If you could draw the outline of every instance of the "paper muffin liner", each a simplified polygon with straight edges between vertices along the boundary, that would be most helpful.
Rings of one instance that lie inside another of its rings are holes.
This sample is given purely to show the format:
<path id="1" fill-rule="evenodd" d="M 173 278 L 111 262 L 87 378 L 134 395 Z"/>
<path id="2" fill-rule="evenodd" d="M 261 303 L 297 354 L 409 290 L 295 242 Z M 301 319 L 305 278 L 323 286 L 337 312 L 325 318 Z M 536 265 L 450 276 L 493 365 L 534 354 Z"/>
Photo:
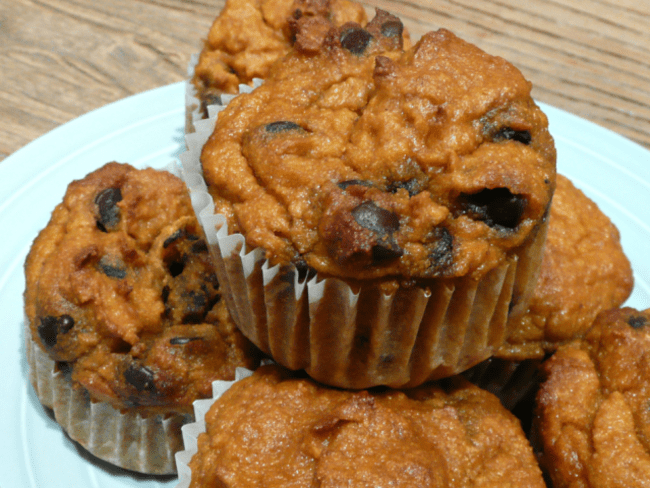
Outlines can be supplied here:
<path id="1" fill-rule="evenodd" d="M 188 488 L 191 480 L 191 470 L 189 466 L 190 459 L 198 452 L 198 437 L 206 431 L 205 416 L 211 407 L 234 383 L 252 375 L 253 371 L 238 366 L 235 373 L 235 379 L 231 381 L 221 380 L 215 380 L 212 384 L 213 394 L 211 398 L 207 399 L 198 400 L 193 403 L 195 421 L 187 424 L 182 427 L 182 436 L 184 444 L 184 450 L 176 452 L 176 464 L 178 468 L 178 473 L 179 481 L 175 488 Z"/>
<path id="2" fill-rule="evenodd" d="M 28 319 L 25 318 L 26 354 L 29 367 L 29 378 L 41 404 L 53 411 L 55 420 L 69 436 L 97 458 L 124 469 L 154 475 L 176 474 L 175 453 L 183 448 L 181 426 L 194 420 L 190 414 L 143 417 L 138 413 L 130 411 L 121 412 L 106 402 L 93 402 L 85 389 L 73 387 L 72 381 L 40 347 L 32 338 Z"/>
<path id="3" fill-rule="evenodd" d="M 196 121 L 194 133 L 186 135 L 187 151 L 180 156 L 184 178 L 189 189 L 196 214 L 203 227 L 216 264 L 218 278 L 232 317 L 245 336 L 281 365 L 293 370 L 304 369 L 314 379 L 330 386 L 359 389 L 380 385 L 395 387 L 414 387 L 428 380 L 451 376 L 466 370 L 493 355 L 506 338 L 508 318 L 524 313 L 538 277 L 549 219 L 544 219 L 526 242 L 504 262 L 478 279 L 467 277 L 431 280 L 425 286 L 399 287 L 390 294 L 384 293 L 376 282 L 363 283 L 354 289 L 342 279 L 317 276 L 301 282 L 293 264 L 271 266 L 261 248 L 249 249 L 242 234 L 229 232 L 225 216 L 214 213 L 213 201 L 202 175 L 201 149 L 213 131 L 218 113 L 234 96 L 224 95 L 220 106 L 211 107 L 210 119 Z M 252 87 L 242 86 L 242 91 L 250 91 Z"/>

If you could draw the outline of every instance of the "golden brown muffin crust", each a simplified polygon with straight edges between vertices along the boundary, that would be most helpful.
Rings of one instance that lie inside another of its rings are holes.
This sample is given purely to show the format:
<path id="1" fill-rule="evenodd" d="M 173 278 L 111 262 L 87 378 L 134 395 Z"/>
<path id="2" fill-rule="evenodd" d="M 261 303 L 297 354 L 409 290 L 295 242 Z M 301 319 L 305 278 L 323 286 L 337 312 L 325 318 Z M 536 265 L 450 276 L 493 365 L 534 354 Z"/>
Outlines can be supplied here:
<path id="1" fill-rule="evenodd" d="M 199 437 L 199 452 L 191 460 L 192 488 L 215 486 L 248 487 L 338 487 L 342 486 L 369 487 L 381 486 L 438 487 L 544 487 L 543 482 L 531 450 L 515 418 L 501 406 L 495 397 L 460 380 L 450 383 L 446 389 L 431 385 L 404 391 L 347 391 L 325 388 L 310 380 L 293 378 L 278 366 L 261 367 L 252 377 L 236 383 L 212 407 L 206 416 L 207 432 Z"/>
<path id="2" fill-rule="evenodd" d="M 192 400 L 210 395 L 213 379 L 233 378 L 236 365 L 254 367 L 256 359 L 252 347 L 236 328 L 220 299 L 219 286 L 201 229 L 195 217 L 184 183 L 168 172 L 151 169 L 138 170 L 126 164 L 110 163 L 85 177 L 70 184 L 62 203 L 56 207 L 48 224 L 34 241 L 25 265 L 26 280 L 25 307 L 33 338 L 63 371 L 70 374 L 73 384 L 87 389 L 93 400 L 110 402 L 117 409 L 141 407 L 143 412 L 171 411 L 190 412 Z"/>
<path id="3" fill-rule="evenodd" d="M 596 488 L 613 487 L 646 487 L 650 482 L 650 347 L 650 311 L 640 312 L 631 308 L 622 308 L 601 313 L 585 336 L 584 340 L 560 347 L 553 357 L 543 365 L 547 377 L 538 396 L 536 432 L 542 452 L 541 459 L 557 488 L 570 487 Z"/>
<path id="4" fill-rule="evenodd" d="M 558 175 L 556 189 L 551 207 L 549 226 L 540 275 L 527 312 L 521 319 L 509 325 L 511 332 L 507 342 L 498 353 L 500 357 L 518 359 L 541 357 L 562 343 L 577 337 L 589 328 L 598 313 L 622 305 L 629 296 L 633 287 L 633 277 L 631 265 L 622 248 L 618 230 L 598 206 L 564 176 Z"/>
<path id="5" fill-rule="evenodd" d="M 504 260 L 505 255 L 531 238 L 546 215 L 555 184 L 555 153 L 546 118 L 530 98 L 530 85 L 518 70 L 504 60 L 487 54 L 444 30 L 425 35 L 412 50 L 403 52 L 398 19 L 380 11 L 366 29 L 352 23 L 331 30 L 317 51 L 297 41 L 293 52 L 272 68 L 264 84 L 252 93 L 237 96 L 220 115 L 214 133 L 204 147 L 201 160 L 210 193 L 214 196 L 216 211 L 227 216 L 231 230 L 243 232 L 250 246 L 264 248 L 272 262 L 292 262 L 330 276 L 365 279 L 392 276 L 431 278 L 473 275 L 478 278 Z"/>

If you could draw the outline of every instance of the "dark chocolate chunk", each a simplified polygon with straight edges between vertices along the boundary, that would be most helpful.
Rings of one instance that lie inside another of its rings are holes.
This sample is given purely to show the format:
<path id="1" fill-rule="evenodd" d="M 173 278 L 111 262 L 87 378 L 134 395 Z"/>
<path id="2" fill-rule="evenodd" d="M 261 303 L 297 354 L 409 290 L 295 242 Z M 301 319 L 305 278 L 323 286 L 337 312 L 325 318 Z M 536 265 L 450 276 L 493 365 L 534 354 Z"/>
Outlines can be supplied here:
<path id="1" fill-rule="evenodd" d="M 169 340 L 170 345 L 185 345 L 191 342 L 201 340 L 203 339 L 200 337 L 174 337 Z"/>
<path id="2" fill-rule="evenodd" d="M 403 32 L 403 26 L 402 22 L 398 19 L 391 19 L 384 22 L 381 26 L 381 34 L 386 37 L 394 38 L 401 37 Z"/>
<path id="3" fill-rule="evenodd" d="M 429 255 L 433 268 L 440 269 L 450 266 L 453 262 L 453 237 L 447 228 L 440 227 L 435 230 L 436 245 L 435 246 Z"/>
<path id="4" fill-rule="evenodd" d="M 277 121 L 265 125 L 264 129 L 268 133 L 274 134 L 298 130 L 302 132 L 303 128 L 295 122 L 289 121 Z"/>
<path id="5" fill-rule="evenodd" d="M 337 185 L 340 189 L 345 190 L 349 187 L 352 186 L 361 186 L 368 187 L 370 188 L 374 186 L 372 182 L 364 180 L 358 180 L 354 179 L 356 180 L 348 180 L 337 183 Z"/>
<path id="6" fill-rule="evenodd" d="M 644 316 L 640 315 L 638 316 L 632 316 L 627 319 L 627 323 L 632 327 L 635 329 L 640 329 L 644 327 L 647 323 L 647 318 Z"/>
<path id="7" fill-rule="evenodd" d="M 183 229 L 178 229 L 178 230 L 168 237 L 163 243 L 163 248 L 165 249 L 171 245 L 173 243 L 179 239 L 181 239 L 185 234 L 185 230 Z"/>
<path id="8" fill-rule="evenodd" d="M 395 213 L 378 206 L 372 201 L 366 201 L 361 204 L 352 210 L 351 214 L 357 223 L 361 226 L 381 236 L 387 235 L 396 232 L 399 228 L 399 216 Z"/>
<path id="9" fill-rule="evenodd" d="M 512 230 L 516 228 L 519 224 L 526 207 L 526 200 L 522 196 L 512 194 L 508 188 L 497 188 L 493 189 L 485 189 L 475 194 L 461 194 L 461 205 L 468 216 L 475 220 L 483 221 L 491 227 L 499 227 Z"/>
<path id="10" fill-rule="evenodd" d="M 112 278 L 121 279 L 126 278 L 127 274 L 126 269 L 122 263 L 113 261 L 105 257 L 103 257 L 97 264 L 98 268 L 107 276 Z"/>
<path id="11" fill-rule="evenodd" d="M 408 191 L 410 197 L 417 195 L 422 190 L 422 186 L 420 182 L 417 178 L 414 178 L 404 181 L 393 182 L 388 185 L 387 190 L 392 193 L 396 193 L 400 189 L 404 189 Z"/>
<path id="12" fill-rule="evenodd" d="M 516 141 L 526 145 L 530 145 L 532 138 L 530 131 L 524 130 L 519 131 L 508 127 L 505 127 L 501 129 L 494 135 L 493 140 L 497 142 L 508 140 Z"/>
<path id="13" fill-rule="evenodd" d="M 124 372 L 124 376 L 125 380 L 140 392 L 155 392 L 156 388 L 154 380 L 155 380 L 154 372 L 145 366 L 134 363 L 132 362 Z"/>
<path id="14" fill-rule="evenodd" d="M 74 319 L 69 315 L 65 314 L 60 316 L 46 316 L 40 318 L 40 323 L 37 328 L 39 336 L 46 347 L 51 348 L 55 346 L 58 340 L 59 335 L 69 332 L 74 327 Z"/>
<path id="15" fill-rule="evenodd" d="M 364 53 L 373 37 L 368 31 L 360 27 L 352 27 L 342 32 L 340 36 L 340 41 L 343 48 L 356 55 L 360 55 Z"/>
<path id="16" fill-rule="evenodd" d="M 94 201 L 98 208 L 99 218 L 96 223 L 98 228 L 104 232 L 106 232 L 119 223 L 120 217 L 120 211 L 116 204 L 123 199 L 120 188 L 108 188 L 99 193 L 96 197 Z"/>
<path id="17" fill-rule="evenodd" d="M 182 323 L 187 324 L 195 324 L 201 322 L 210 308 L 211 304 L 206 293 L 202 291 L 196 291 L 192 290 L 182 294 L 184 301 L 184 303 Z"/>
<path id="18" fill-rule="evenodd" d="M 385 261 L 394 259 L 398 258 L 402 256 L 404 252 L 392 239 L 385 239 L 376 244 L 372 248 L 372 259 L 374 263 L 380 263 Z"/>

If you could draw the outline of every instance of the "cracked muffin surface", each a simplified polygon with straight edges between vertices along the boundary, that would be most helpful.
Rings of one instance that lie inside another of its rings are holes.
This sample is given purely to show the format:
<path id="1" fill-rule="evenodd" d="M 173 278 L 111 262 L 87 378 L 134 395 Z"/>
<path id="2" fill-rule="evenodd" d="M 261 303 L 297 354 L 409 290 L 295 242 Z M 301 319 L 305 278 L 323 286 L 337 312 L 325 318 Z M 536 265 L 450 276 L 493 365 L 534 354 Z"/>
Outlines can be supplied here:
<path id="1" fill-rule="evenodd" d="M 374 486 L 485 487 L 545 487 L 530 447 L 516 419 L 502 407 L 495 397 L 457 378 L 442 386 L 430 385 L 405 391 L 383 390 L 348 391 L 326 388 L 311 380 L 297 377 L 276 366 L 262 366 L 250 377 L 237 382 L 214 402 L 206 416 L 206 432 L 198 437 L 198 451 L 189 463 L 192 473 L 191 488 L 214 486 L 251 487 Z"/>
<path id="2" fill-rule="evenodd" d="M 633 487 L 647 486 L 650 480 L 650 365 L 650 312 L 625 307 L 601 313 L 583 339 L 561 347 L 543 366 L 545 380 L 538 395 L 535 431 L 542 464 L 549 474 L 555 487 L 577 487 L 594 488 L 618 486 Z"/>
<path id="3" fill-rule="evenodd" d="M 210 396 L 212 380 L 233 378 L 235 366 L 255 367 L 257 360 L 255 349 L 237 330 L 220 298 L 219 286 L 202 231 L 195 217 L 184 182 L 170 173 L 151 169 L 138 170 L 126 164 L 110 163 L 81 179 L 71 183 L 61 204 L 56 207 L 48 224 L 35 239 L 25 264 L 26 281 L 25 308 L 32 338 L 56 363 L 56 367 L 70 378 L 73 385 L 87 389 L 93 401 L 106 401 L 118 410 L 137 408 L 145 415 L 159 413 L 191 413 L 194 399 Z"/>
<path id="4" fill-rule="evenodd" d="M 546 217 L 555 185 L 555 151 L 545 117 L 530 97 L 530 84 L 515 67 L 502 59 L 487 54 L 445 30 L 427 34 L 411 49 L 404 52 L 400 20 L 382 11 L 365 27 L 351 23 L 329 30 L 322 43 L 309 42 L 309 28 L 297 37 L 293 52 L 274 65 L 262 86 L 250 93 L 237 96 L 219 115 L 215 131 L 204 147 L 201 158 L 204 175 L 217 212 L 226 215 L 231 230 L 244 234 L 249 245 L 264 248 L 272 263 L 293 262 L 298 268 L 311 269 L 325 275 L 359 280 L 400 276 L 418 279 L 470 276 L 479 279 L 535 234 Z"/>

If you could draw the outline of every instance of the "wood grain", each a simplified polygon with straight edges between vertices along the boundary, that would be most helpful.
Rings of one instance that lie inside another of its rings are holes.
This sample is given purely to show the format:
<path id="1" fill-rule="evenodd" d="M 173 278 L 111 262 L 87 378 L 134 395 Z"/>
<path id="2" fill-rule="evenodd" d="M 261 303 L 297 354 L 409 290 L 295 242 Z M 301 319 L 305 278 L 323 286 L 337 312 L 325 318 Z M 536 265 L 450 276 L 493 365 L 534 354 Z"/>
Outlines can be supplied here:
<path id="1" fill-rule="evenodd" d="M 3 0 L 0 5 L 0 160 L 34 139 L 75 117 L 111 102 L 139 92 L 185 79 L 190 56 L 198 51 L 212 21 L 223 5 L 223 0 L 114 0 L 107 2 L 92 0 Z M 444 27 L 493 54 L 501 55 L 518 66 L 533 83 L 536 98 L 602 125 L 650 148 L 650 3 L 627 0 L 521 0 L 517 2 L 494 0 L 371 0 L 364 3 L 370 10 L 379 7 L 400 15 L 415 39 L 430 30 Z"/>

